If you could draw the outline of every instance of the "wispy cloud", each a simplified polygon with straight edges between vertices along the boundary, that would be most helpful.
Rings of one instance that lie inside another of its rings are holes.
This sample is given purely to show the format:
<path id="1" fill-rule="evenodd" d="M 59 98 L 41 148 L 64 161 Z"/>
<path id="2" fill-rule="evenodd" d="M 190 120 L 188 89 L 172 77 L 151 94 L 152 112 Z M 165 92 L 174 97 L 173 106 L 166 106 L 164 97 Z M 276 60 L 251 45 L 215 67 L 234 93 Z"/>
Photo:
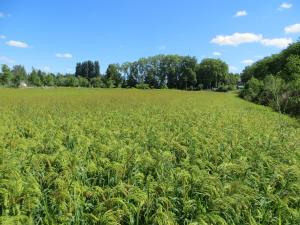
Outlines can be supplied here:
<path id="1" fill-rule="evenodd" d="M 285 3 L 283 3 L 279 6 L 278 10 L 283 10 L 292 8 L 293 5 L 289 3 L 283 2 Z"/>
<path id="2" fill-rule="evenodd" d="M 1 12 L 0 13 L 0 20 L 1 18 L 10 17 L 12 15 L 7 13 Z"/>
<path id="3" fill-rule="evenodd" d="M 4 35 L 0 35 L 0 39 L 6 39 L 6 36 Z"/>
<path id="4" fill-rule="evenodd" d="M 238 10 L 234 16 L 235 17 L 241 17 L 249 15 L 248 14 L 246 10 L 240 10 L 239 12 Z"/>
<path id="5" fill-rule="evenodd" d="M 271 46 L 279 48 L 284 48 L 286 47 L 294 41 L 290 38 L 275 38 L 271 39 L 265 38 L 261 34 L 249 33 L 238 33 L 238 32 L 231 35 L 218 35 L 214 38 L 211 41 L 211 43 L 217 44 L 221 46 L 227 45 L 232 46 L 237 46 L 241 44 L 248 43 L 259 43 L 265 46 Z"/>
<path id="6" fill-rule="evenodd" d="M 29 46 L 26 42 L 20 41 L 11 40 L 7 42 L 6 41 L 6 45 L 19 48 L 29 48 Z"/>
<path id="7" fill-rule="evenodd" d="M 59 58 L 62 58 L 69 59 L 73 57 L 72 54 L 68 53 L 56 53 L 55 56 Z"/>
<path id="8" fill-rule="evenodd" d="M 235 66 L 229 66 L 229 71 L 232 72 L 237 72 L 238 70 L 239 69 Z"/>
<path id="9" fill-rule="evenodd" d="M 213 52 L 213 55 L 216 56 L 220 56 L 223 55 L 219 52 Z"/>
<path id="10" fill-rule="evenodd" d="M 158 46 L 158 49 L 162 51 L 162 50 L 166 50 L 167 48 L 167 46 L 165 45 L 160 45 L 162 46 Z"/>
<path id="11" fill-rule="evenodd" d="M 254 63 L 254 60 L 250 59 L 246 59 L 241 62 L 245 65 L 250 65 Z"/>
<path id="12" fill-rule="evenodd" d="M 12 59 L 6 56 L 0 56 L 0 61 L 7 64 L 11 64 L 15 63 L 15 60 Z"/>
<path id="13" fill-rule="evenodd" d="M 285 33 L 289 34 L 292 33 L 300 33 L 300 23 L 296 24 L 295 24 L 287 26 L 284 28 Z"/>

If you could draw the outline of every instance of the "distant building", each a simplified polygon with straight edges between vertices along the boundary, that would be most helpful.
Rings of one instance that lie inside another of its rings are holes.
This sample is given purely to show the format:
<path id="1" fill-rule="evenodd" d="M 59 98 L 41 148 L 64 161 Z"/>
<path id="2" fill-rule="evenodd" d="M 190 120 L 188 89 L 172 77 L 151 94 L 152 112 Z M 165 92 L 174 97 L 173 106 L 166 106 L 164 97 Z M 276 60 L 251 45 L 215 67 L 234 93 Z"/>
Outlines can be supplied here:
<path id="1" fill-rule="evenodd" d="M 26 82 L 22 81 L 19 85 L 19 88 L 26 88 L 27 86 Z"/>

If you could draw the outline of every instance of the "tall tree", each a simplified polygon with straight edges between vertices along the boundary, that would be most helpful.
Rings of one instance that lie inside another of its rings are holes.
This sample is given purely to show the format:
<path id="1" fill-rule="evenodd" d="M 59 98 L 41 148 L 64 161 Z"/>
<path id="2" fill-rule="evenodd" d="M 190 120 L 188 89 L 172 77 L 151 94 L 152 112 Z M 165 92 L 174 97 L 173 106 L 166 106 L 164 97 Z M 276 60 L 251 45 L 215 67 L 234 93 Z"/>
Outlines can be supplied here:
<path id="1" fill-rule="evenodd" d="M 28 79 L 31 85 L 36 86 L 42 86 L 42 83 L 41 78 L 38 73 L 38 71 L 37 71 L 33 68 L 30 74 L 29 75 Z"/>
<path id="2" fill-rule="evenodd" d="M 130 64 L 129 72 L 126 83 L 127 83 L 128 87 L 135 87 L 138 83 L 139 78 L 138 69 L 138 63 L 136 62 L 134 62 Z"/>
<path id="3" fill-rule="evenodd" d="M 219 59 L 203 59 L 199 65 L 198 68 L 197 72 L 197 76 L 198 84 L 203 84 L 205 88 L 209 88 L 207 89 L 214 88 L 218 88 L 221 83 L 222 80 L 227 76 L 228 72 L 228 66 L 226 63 Z"/>
<path id="4" fill-rule="evenodd" d="M 122 77 L 120 70 L 120 66 L 117 64 L 110 64 L 107 69 L 105 77 L 105 80 L 108 86 L 109 87 L 113 86 L 116 87 L 120 87 L 122 83 L 123 80 Z"/>
<path id="5" fill-rule="evenodd" d="M 76 65 L 75 74 L 77 76 L 83 76 L 82 65 L 81 63 L 77 63 Z"/>
<path id="6" fill-rule="evenodd" d="M 94 70 L 95 72 L 94 77 L 99 77 L 100 75 L 100 68 L 99 61 L 95 61 L 94 64 Z"/>
<path id="7" fill-rule="evenodd" d="M 80 76 L 84 77 L 88 79 L 92 79 L 92 78 L 100 76 L 100 66 L 98 61 L 91 62 L 93 61 L 89 60 L 81 63 L 77 63 L 76 65 L 75 72 L 75 76 Z"/>
<path id="8" fill-rule="evenodd" d="M 12 79 L 13 77 L 12 73 L 10 69 L 7 65 L 2 65 L 2 71 L 1 78 L 0 80 L 2 85 L 5 85 L 10 86 L 11 84 Z"/>

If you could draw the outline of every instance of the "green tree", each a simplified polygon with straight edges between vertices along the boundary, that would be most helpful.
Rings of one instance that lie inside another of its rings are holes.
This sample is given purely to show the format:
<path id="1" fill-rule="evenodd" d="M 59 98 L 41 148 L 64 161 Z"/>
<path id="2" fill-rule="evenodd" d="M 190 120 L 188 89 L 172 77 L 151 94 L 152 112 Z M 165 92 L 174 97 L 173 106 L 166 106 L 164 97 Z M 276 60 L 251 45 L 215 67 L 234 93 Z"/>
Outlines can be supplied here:
<path id="1" fill-rule="evenodd" d="M 126 82 L 128 87 L 135 87 L 138 83 L 139 78 L 138 69 L 138 63 L 136 62 L 134 62 L 130 64 L 130 66 L 129 71 L 130 71 L 127 77 L 127 81 Z"/>
<path id="2" fill-rule="evenodd" d="M 287 81 L 291 81 L 296 80 L 299 76 L 300 78 L 300 55 L 291 55 L 287 58 L 286 63 L 283 69 L 280 73 L 280 76 Z"/>
<path id="3" fill-rule="evenodd" d="M 75 75 L 78 76 L 83 76 L 82 65 L 81 63 L 77 63 L 76 66 L 75 71 Z"/>
<path id="4" fill-rule="evenodd" d="M 31 85 L 39 87 L 42 86 L 41 76 L 39 76 L 38 71 L 37 71 L 34 69 L 33 68 L 30 74 L 29 73 L 28 81 L 29 81 Z"/>
<path id="5" fill-rule="evenodd" d="M 196 86 L 197 81 L 195 69 L 196 69 L 197 61 L 195 57 L 191 57 L 187 56 L 188 57 L 182 57 L 180 60 L 180 65 L 179 63 L 180 69 L 180 78 L 179 76 L 180 83 L 179 85 L 181 89 L 194 88 L 195 84 Z"/>
<path id="6" fill-rule="evenodd" d="M 76 77 L 80 76 L 84 77 L 88 79 L 92 79 L 92 78 L 100 76 L 100 66 L 98 61 L 91 62 L 93 61 L 89 60 L 81 63 L 77 63 L 76 66 L 75 71 L 75 75 Z"/>
<path id="7" fill-rule="evenodd" d="M 119 65 L 117 64 L 110 64 L 107 69 L 105 77 L 105 81 L 108 87 L 121 87 L 123 80 L 122 75 L 120 71 L 121 70 Z"/>
<path id="8" fill-rule="evenodd" d="M 203 84 L 205 88 L 209 89 L 214 88 L 218 88 L 221 83 L 221 81 L 225 79 L 225 78 L 228 74 L 228 66 L 226 63 L 219 59 L 203 59 L 199 65 L 197 69 L 197 78 L 198 84 Z"/>
<path id="9" fill-rule="evenodd" d="M 101 88 L 105 87 L 105 85 L 101 78 L 102 77 L 95 77 L 93 78 L 92 78 L 90 82 L 91 82 L 91 86 L 95 88 Z"/>
<path id="10" fill-rule="evenodd" d="M 55 75 L 53 74 L 47 74 L 44 78 L 44 80 L 43 81 L 45 86 L 54 86 L 55 84 Z"/>
<path id="11" fill-rule="evenodd" d="M 26 79 L 27 74 L 25 69 L 24 66 L 20 65 L 16 65 L 14 66 L 13 67 L 12 72 L 13 76 L 12 80 L 12 84 L 14 87 L 18 87 L 22 81 L 25 81 Z"/>
<path id="12" fill-rule="evenodd" d="M 9 86 L 11 86 L 12 78 L 13 80 L 13 75 L 10 69 L 7 65 L 3 64 L 5 65 L 2 65 L 2 71 L 0 79 L 2 85 Z"/>
<path id="13" fill-rule="evenodd" d="M 66 77 L 65 75 L 65 82 L 64 86 L 71 87 L 78 87 L 79 85 L 79 78 L 75 76 L 71 75 L 67 75 Z"/>
<path id="14" fill-rule="evenodd" d="M 248 100 L 253 101 L 259 102 L 259 97 L 263 89 L 263 81 L 257 79 L 253 77 L 246 83 L 245 88 L 241 93 L 241 96 Z"/>
<path id="15" fill-rule="evenodd" d="M 282 112 L 286 111 L 285 110 L 285 107 L 282 106 L 286 105 L 283 103 L 284 101 L 283 95 L 285 87 L 284 81 L 279 77 L 278 77 L 270 75 L 264 79 L 263 91 L 264 93 L 261 98 L 264 97 L 265 99 L 260 100 L 264 102 L 267 104 L 268 104 L 277 111 Z"/>
<path id="16" fill-rule="evenodd" d="M 88 79 L 84 77 L 80 77 L 78 78 L 79 86 L 82 87 L 89 87 L 90 84 Z"/>

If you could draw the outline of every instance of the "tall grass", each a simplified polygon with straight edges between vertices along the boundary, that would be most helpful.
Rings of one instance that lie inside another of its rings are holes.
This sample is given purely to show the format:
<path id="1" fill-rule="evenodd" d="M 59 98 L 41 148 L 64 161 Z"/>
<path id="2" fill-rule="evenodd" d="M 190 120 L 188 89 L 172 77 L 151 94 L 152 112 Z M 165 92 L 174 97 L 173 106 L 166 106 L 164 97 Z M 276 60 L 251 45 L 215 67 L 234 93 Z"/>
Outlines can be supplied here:
<path id="1" fill-rule="evenodd" d="M 300 129 L 299 122 L 286 116 L 280 116 L 266 107 L 256 105 L 242 100 L 231 94 L 204 92 L 188 92 L 164 90 L 141 91 L 137 90 L 55 89 L 44 90 L 38 89 L 22 90 L 0 89 L 0 224 L 129 224 L 133 225 L 150 224 L 249 224 L 300 224 Z M 281 127 L 283 119 L 286 126 Z"/>

